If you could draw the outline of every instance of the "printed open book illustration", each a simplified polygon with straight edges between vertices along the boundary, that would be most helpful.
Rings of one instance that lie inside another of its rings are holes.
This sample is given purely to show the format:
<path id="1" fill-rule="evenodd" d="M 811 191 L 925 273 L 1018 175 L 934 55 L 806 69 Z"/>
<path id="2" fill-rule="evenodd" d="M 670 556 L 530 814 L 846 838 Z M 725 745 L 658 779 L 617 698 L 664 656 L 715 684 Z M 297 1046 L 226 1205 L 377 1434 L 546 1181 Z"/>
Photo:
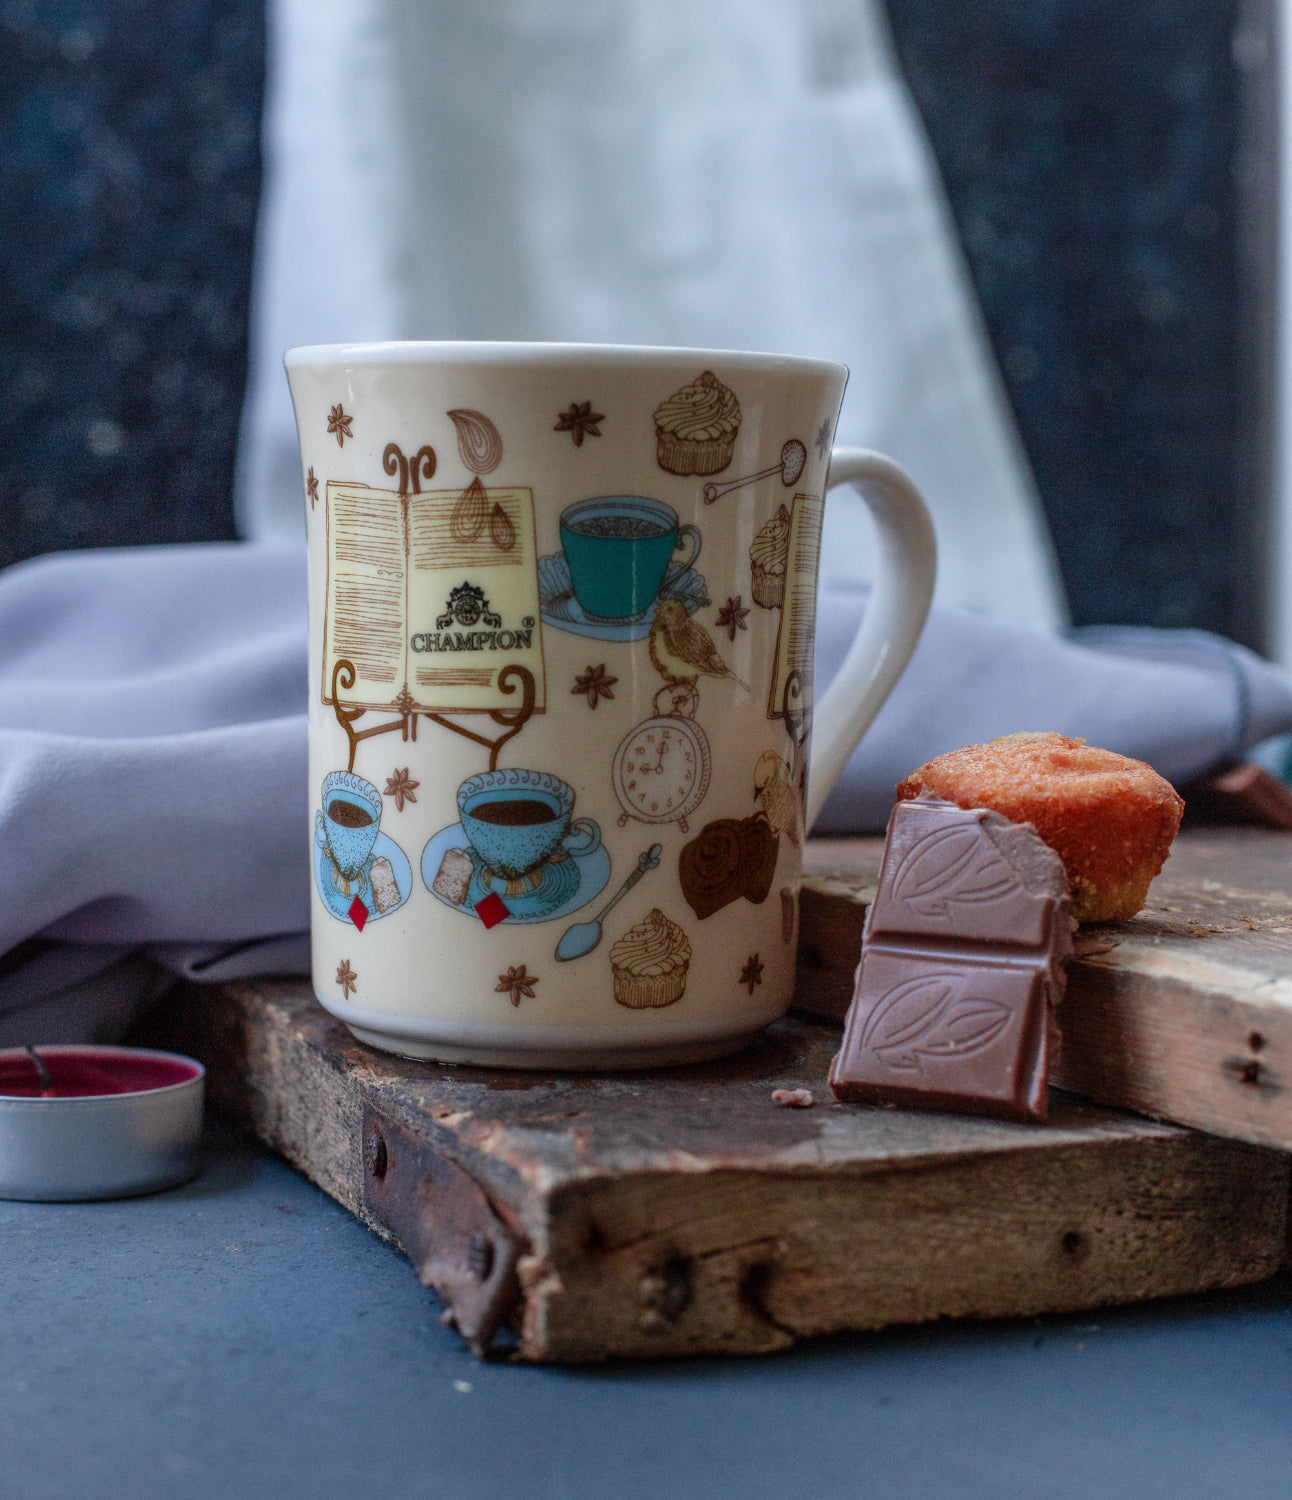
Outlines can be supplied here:
<path id="1" fill-rule="evenodd" d="M 327 482 L 327 581 L 322 680 L 322 701 L 331 705 L 334 667 L 342 659 L 354 664 L 355 680 L 345 691 L 345 702 L 356 707 L 394 711 L 487 712 L 516 706 L 514 694 L 500 686 L 499 675 L 512 665 L 526 668 L 535 680 L 535 712 L 546 707 L 532 490 L 524 487 L 485 489 L 477 477 L 467 489 L 404 493 L 347 482 Z"/>

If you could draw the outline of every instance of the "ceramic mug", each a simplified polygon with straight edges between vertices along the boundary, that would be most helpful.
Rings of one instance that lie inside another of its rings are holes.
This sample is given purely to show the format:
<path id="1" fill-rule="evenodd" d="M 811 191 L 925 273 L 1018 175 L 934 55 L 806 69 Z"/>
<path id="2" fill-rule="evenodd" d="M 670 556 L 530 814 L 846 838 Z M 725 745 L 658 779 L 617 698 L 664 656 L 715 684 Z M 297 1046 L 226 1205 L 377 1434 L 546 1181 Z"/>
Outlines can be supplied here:
<path id="1" fill-rule="evenodd" d="M 573 345 L 391 343 L 294 349 L 285 357 L 301 443 L 310 562 L 310 782 L 320 837 L 351 850 L 330 810 L 338 785 L 368 785 L 377 804 L 359 892 L 338 894 L 329 857 L 314 858 L 312 941 L 315 993 L 360 1039 L 395 1052 L 445 1061 L 536 1068 L 615 1068 L 695 1061 L 735 1049 L 787 1009 L 793 993 L 802 843 L 814 815 L 911 654 L 932 594 L 935 546 L 927 510 L 905 473 L 881 455 L 830 446 L 848 372 L 828 361 L 748 353 Z M 855 483 L 876 519 L 884 562 L 856 641 L 828 695 L 814 705 L 813 646 L 818 558 L 826 488 Z"/>

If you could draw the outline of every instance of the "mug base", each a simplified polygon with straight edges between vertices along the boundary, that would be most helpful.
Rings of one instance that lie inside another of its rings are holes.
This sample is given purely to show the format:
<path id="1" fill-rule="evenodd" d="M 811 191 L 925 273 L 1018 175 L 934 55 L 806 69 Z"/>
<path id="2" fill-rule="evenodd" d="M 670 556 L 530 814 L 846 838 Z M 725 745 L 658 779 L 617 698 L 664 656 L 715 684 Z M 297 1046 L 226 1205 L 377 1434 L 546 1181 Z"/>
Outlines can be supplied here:
<path id="1" fill-rule="evenodd" d="M 684 1065 L 714 1060 L 740 1050 L 757 1038 L 758 1031 L 716 1041 L 665 1044 L 647 1047 L 627 1047 L 617 1050 L 569 1048 L 516 1048 L 410 1042 L 408 1038 L 393 1038 L 347 1023 L 352 1035 L 369 1046 L 403 1057 L 446 1064 L 539 1071 L 618 1071 Z"/>
<path id="2" fill-rule="evenodd" d="M 668 1035 L 630 1035 L 621 1027 L 538 1026 L 523 1028 L 504 1026 L 475 1027 L 360 1009 L 329 998 L 324 1007 L 344 1022 L 357 1040 L 379 1050 L 414 1059 L 446 1064 L 534 1071 L 609 1072 L 685 1065 L 713 1060 L 738 1051 L 752 1043 L 766 1026 L 781 1016 L 789 1003 L 761 1013 L 734 1018 L 729 1022 L 670 1026 Z"/>

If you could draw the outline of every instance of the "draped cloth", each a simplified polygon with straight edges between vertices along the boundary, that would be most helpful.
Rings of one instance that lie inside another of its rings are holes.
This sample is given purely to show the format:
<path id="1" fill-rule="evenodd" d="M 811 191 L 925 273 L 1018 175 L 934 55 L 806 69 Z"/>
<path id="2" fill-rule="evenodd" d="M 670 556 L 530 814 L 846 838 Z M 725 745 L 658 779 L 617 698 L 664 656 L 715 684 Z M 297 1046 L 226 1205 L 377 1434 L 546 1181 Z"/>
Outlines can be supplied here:
<path id="1" fill-rule="evenodd" d="M 0 1044 L 113 1037 L 178 974 L 203 979 L 306 971 L 310 840 L 306 752 L 305 560 L 299 545 L 215 544 L 54 554 L 0 572 L 0 940 Z M 1106 629 L 1057 638 L 946 609 L 935 609 L 913 660 L 825 806 L 817 833 L 882 829 L 897 780 L 927 758 L 960 744 L 1022 729 L 1057 729 L 1147 760 L 1172 780 L 1182 781 L 1292 726 L 1292 678 L 1239 647 L 1200 633 Z M 838 668 L 865 605 L 864 589 L 827 588 L 819 608 L 818 681 L 823 688 Z"/>

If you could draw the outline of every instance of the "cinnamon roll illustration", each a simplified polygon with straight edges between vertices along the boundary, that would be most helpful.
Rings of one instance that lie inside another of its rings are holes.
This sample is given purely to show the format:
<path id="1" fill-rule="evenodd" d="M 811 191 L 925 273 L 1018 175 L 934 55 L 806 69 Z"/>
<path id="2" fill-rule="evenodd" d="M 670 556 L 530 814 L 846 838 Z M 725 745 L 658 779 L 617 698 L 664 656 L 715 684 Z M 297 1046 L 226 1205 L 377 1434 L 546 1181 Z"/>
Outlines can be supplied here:
<path id="1" fill-rule="evenodd" d="M 684 898 L 701 921 L 743 896 L 756 905 L 765 900 L 770 890 L 779 852 L 779 836 L 774 833 L 764 813 L 741 819 L 720 819 L 706 825 L 699 835 L 684 846 L 679 855 L 679 876 Z"/>

